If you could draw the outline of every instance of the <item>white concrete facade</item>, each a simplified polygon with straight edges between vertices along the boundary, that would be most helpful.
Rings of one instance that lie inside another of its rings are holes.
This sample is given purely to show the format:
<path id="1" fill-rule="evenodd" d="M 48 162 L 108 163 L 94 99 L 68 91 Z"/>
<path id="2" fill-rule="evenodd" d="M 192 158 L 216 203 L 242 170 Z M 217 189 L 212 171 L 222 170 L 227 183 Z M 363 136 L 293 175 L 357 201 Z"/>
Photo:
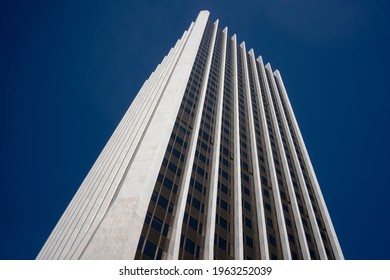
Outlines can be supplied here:
<path id="1" fill-rule="evenodd" d="M 209 12 L 203 11 L 168 56 L 145 83 L 139 93 L 115 131 L 55 228 L 37 258 L 44 259 L 133 259 L 149 200 L 158 174 L 158 170 L 169 139 L 184 91 L 204 30 L 208 18 Z"/>
<path id="2" fill-rule="evenodd" d="M 204 238 L 201 259 L 214 259 L 216 242 L 218 195 L 222 140 L 223 109 L 229 105 L 232 118 L 233 143 L 231 175 L 232 179 L 232 220 L 234 241 L 228 249 L 233 259 L 247 259 L 244 214 L 245 184 L 242 180 L 240 137 L 246 138 L 250 148 L 251 174 L 253 181 L 254 204 L 251 209 L 255 209 L 257 219 L 255 233 L 258 255 L 260 259 L 292 259 L 296 253 L 303 259 L 343 259 L 343 255 L 307 151 L 290 103 L 279 71 L 272 72 L 269 62 L 265 67 L 261 56 L 256 61 L 253 48 L 248 53 L 244 43 L 238 44 L 236 35 L 229 37 L 227 28 L 220 30 L 218 19 L 210 28 L 209 11 L 202 11 L 144 84 L 83 182 L 38 255 L 36 259 L 135 259 L 140 239 L 149 205 L 170 139 L 196 58 L 207 27 L 211 34 L 210 42 L 208 46 L 194 120 L 185 160 L 181 167 L 182 175 L 172 216 L 174 220 L 169 230 L 168 243 L 164 259 L 178 259 L 183 248 L 182 244 L 183 224 L 197 147 L 206 108 L 205 99 L 208 94 L 208 83 L 218 83 L 218 89 L 214 114 L 215 121 L 212 133 L 214 140 L 211 144 L 210 177 L 208 191 L 205 195 L 206 207 L 204 230 L 200 235 Z M 219 78 L 214 81 L 209 80 L 212 61 L 217 42 L 217 32 L 221 32 Z M 228 55 L 231 61 L 231 85 L 232 104 L 224 104 L 226 62 Z M 263 190 L 262 176 L 268 176 L 269 186 L 273 198 L 271 203 L 275 213 L 272 217 L 267 212 Z M 246 135 L 240 136 L 241 122 L 239 96 L 243 96 L 247 112 L 246 122 L 249 129 Z M 268 230 L 270 216 L 280 243 L 276 245 L 271 242 Z M 294 225 L 299 252 L 292 253 L 290 223 Z M 295 176 L 307 213 L 306 217 L 299 203 L 293 181 Z M 286 187 L 279 181 L 275 161 L 278 153 L 280 157 L 281 171 Z M 262 172 L 259 156 L 260 150 L 264 153 L 269 175 Z M 257 103 L 260 131 L 255 130 L 254 107 Z M 321 234 L 317 219 L 322 219 L 327 233 L 326 239 Z M 286 222 L 285 205 L 290 206 L 292 221 Z M 308 219 L 312 233 L 311 239 L 303 222 L 304 217 Z M 309 180 L 316 200 L 311 198 L 306 185 Z M 258 133 L 264 138 L 263 149 L 259 148 Z M 280 252 L 277 257 L 271 246 L 278 246 Z M 281 193 L 283 188 L 289 199 L 282 198 Z M 238 69 L 238 55 L 240 55 L 242 68 Z M 242 81 L 238 81 L 238 71 L 242 71 Z M 243 83 L 243 91 L 239 90 L 239 82 Z M 231 47 L 231 54 L 227 52 L 228 42 Z M 309 247 L 309 240 L 313 240 L 314 247 Z M 303 157 L 303 164 L 298 157 L 300 153 Z M 320 214 L 313 210 L 316 205 Z M 303 173 L 307 170 L 308 178 Z"/>

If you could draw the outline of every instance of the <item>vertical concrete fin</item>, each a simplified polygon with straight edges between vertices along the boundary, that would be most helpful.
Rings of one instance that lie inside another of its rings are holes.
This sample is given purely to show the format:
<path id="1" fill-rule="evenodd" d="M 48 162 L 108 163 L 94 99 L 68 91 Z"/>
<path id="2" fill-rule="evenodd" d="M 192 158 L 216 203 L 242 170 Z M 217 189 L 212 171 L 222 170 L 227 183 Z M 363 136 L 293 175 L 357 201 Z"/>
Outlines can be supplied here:
<path id="1" fill-rule="evenodd" d="M 237 46 L 236 35 L 233 35 L 232 39 L 233 51 L 233 65 L 234 87 L 234 196 L 235 200 L 234 205 L 234 229 L 235 243 L 234 245 L 235 259 L 240 260 L 244 259 L 243 248 L 243 231 L 242 208 L 241 178 L 241 164 L 240 153 L 239 112 L 238 86 L 237 53 Z"/>
<path id="2" fill-rule="evenodd" d="M 223 29 L 223 35 L 221 53 L 222 54 L 220 68 L 220 74 L 218 84 L 218 88 L 216 117 L 216 121 L 214 135 L 214 143 L 212 155 L 212 168 L 210 176 L 210 187 L 209 194 L 207 219 L 206 228 L 205 244 L 204 253 L 204 259 L 212 260 L 214 257 L 214 238 L 215 234 L 216 212 L 217 203 L 218 181 L 219 174 L 220 152 L 221 138 L 222 116 L 224 93 L 225 64 L 226 60 L 227 28 Z"/>
<path id="3" fill-rule="evenodd" d="M 280 191 L 274 163 L 273 158 L 274 157 L 270 143 L 269 130 L 268 124 L 265 122 L 264 103 L 265 101 L 262 100 L 262 96 L 260 95 L 261 112 L 263 123 L 263 132 L 265 136 L 266 140 L 267 159 L 269 167 L 270 173 L 272 190 L 274 198 L 278 224 L 280 238 L 283 256 L 284 259 L 291 259 L 291 255 L 289 243 L 285 221 L 280 194 Z M 268 102 L 270 105 L 269 111 L 274 112 L 270 99 L 270 93 L 269 86 L 267 81 L 266 74 L 262 58 L 261 59 L 261 55 L 258 59 L 260 74 L 264 83 L 265 94 Z"/>
<path id="4" fill-rule="evenodd" d="M 289 115 L 292 122 L 293 129 L 298 139 L 299 145 L 303 155 L 304 161 L 307 167 L 309 174 L 310 180 L 313 184 L 315 196 L 319 204 L 321 213 L 328 233 L 331 245 L 335 255 L 336 259 L 344 259 L 343 253 L 342 251 L 327 208 L 316 176 L 308 153 L 301 133 L 296 119 L 289 99 L 281 76 L 279 71 L 277 69 L 274 74 L 280 82 L 281 91 L 280 93 L 281 97 L 285 102 L 287 109 L 286 115 L 287 114 Z M 317 243 L 317 246 L 321 247 L 321 243 Z"/>
<path id="5" fill-rule="evenodd" d="M 251 92 L 248 69 L 247 54 L 244 43 L 242 43 L 241 46 L 243 61 L 244 70 L 243 72 L 244 82 L 246 89 L 246 100 L 248 111 L 249 133 L 249 138 L 251 149 L 251 153 L 253 172 L 253 177 L 254 185 L 257 216 L 257 224 L 258 226 L 260 251 L 261 259 L 269 259 L 269 254 L 267 238 L 266 226 L 263 200 L 261 184 L 260 179 L 260 171 L 258 159 L 258 155 L 256 139 L 253 113 L 253 109 L 251 97 Z"/>
<path id="6" fill-rule="evenodd" d="M 276 138 L 278 144 L 279 152 L 281 158 L 284 175 L 286 181 L 288 193 L 290 198 L 292 210 L 297 232 L 303 259 L 310 259 L 310 255 L 301 216 L 291 176 L 289 166 L 287 161 L 286 152 L 283 143 L 281 133 L 284 126 L 280 127 L 277 120 L 276 109 L 280 109 L 276 103 L 275 105 L 271 97 L 269 101 L 272 105 L 273 109 L 271 113 L 274 123 Z M 274 94 L 277 98 L 278 93 L 272 73 L 272 69 L 269 63 L 265 67 L 271 77 L 270 80 L 271 84 L 269 86 L 271 87 Z"/>
<path id="7" fill-rule="evenodd" d="M 178 259 L 183 219 L 185 210 L 191 176 L 196 149 L 202 114 L 207 87 L 208 79 L 210 71 L 212 58 L 218 26 L 215 22 L 207 60 L 205 67 L 204 79 L 203 81 L 199 99 L 199 105 L 196 113 L 192 135 L 189 145 L 187 160 L 183 169 L 182 185 L 181 185 L 175 213 L 175 219 L 173 223 L 171 237 L 168 250 L 167 259 Z"/>
<path id="8" fill-rule="evenodd" d="M 305 181 L 301 167 L 299 161 L 292 137 L 291 131 L 286 118 L 288 112 L 285 112 L 281 100 L 281 96 L 283 93 L 278 90 L 276 96 L 277 104 L 279 109 L 281 113 L 284 130 L 286 133 L 289 147 L 291 151 L 293 163 L 294 164 L 298 179 L 299 187 L 302 193 L 306 207 L 308 213 L 311 226 L 313 231 L 315 243 L 319 253 L 320 259 L 327 259 L 326 253 L 314 212 Z M 279 88 L 283 91 L 281 84 L 280 79 L 278 79 Z M 277 72 L 274 72 L 274 77 L 278 78 Z"/>

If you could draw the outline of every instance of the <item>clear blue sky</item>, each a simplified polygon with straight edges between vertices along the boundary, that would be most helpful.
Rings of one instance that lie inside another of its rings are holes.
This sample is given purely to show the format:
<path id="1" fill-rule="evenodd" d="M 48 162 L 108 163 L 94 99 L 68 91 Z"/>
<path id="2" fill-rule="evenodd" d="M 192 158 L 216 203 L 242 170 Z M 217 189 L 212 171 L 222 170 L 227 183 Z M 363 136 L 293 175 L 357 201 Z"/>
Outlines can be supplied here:
<path id="1" fill-rule="evenodd" d="M 248 49 L 252 48 L 276 69 L 281 72 L 305 140 L 346 259 L 390 259 L 389 197 L 390 119 L 389 115 L 390 13 L 388 1 L 341 1 L 337 0 L 209 1 L 17 1 L 0 1 L 0 123 L 1 127 L 0 148 L 0 259 L 34 259 L 144 81 L 202 9 L 209 9 L 212 19 L 220 19 L 220 26 L 228 26 L 230 35 L 237 33 L 239 41 L 245 40 Z"/>

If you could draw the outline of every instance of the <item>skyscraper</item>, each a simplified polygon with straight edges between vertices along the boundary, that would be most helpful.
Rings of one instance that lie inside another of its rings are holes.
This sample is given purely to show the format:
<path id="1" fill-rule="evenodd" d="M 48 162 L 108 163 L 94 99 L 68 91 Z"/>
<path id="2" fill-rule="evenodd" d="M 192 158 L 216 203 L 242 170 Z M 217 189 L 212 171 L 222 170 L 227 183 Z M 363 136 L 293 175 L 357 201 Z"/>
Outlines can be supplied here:
<path id="1" fill-rule="evenodd" d="M 264 66 L 261 56 L 256 59 L 253 49 L 247 52 L 244 42 L 238 45 L 236 36 L 230 37 L 227 29 L 219 29 L 218 21 L 211 23 L 208 11 L 202 11 L 144 84 L 59 221 L 39 254 L 37 259 L 343 259 L 343 255 L 279 71 L 273 71 L 269 63 Z"/>

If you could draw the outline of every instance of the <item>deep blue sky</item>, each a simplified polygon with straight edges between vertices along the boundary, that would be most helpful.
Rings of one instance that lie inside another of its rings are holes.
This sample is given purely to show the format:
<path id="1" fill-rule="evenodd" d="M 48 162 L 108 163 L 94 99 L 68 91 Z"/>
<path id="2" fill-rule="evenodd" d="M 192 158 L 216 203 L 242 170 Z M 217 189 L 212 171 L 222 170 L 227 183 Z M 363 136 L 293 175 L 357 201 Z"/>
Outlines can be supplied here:
<path id="1" fill-rule="evenodd" d="M 290 0 L 256 1 L 64 1 L 3 1 L 0 5 L 0 121 L 1 128 L 0 147 L 0 259 L 34 259 L 144 81 L 202 9 L 210 10 L 212 20 L 220 19 L 221 27 L 228 26 L 230 35 L 237 33 L 239 41 L 245 40 L 248 49 L 252 48 L 276 69 L 281 72 L 317 175 L 346 259 L 390 259 L 389 197 L 390 119 L 389 71 L 390 59 L 390 11 L 388 1 Z"/>

